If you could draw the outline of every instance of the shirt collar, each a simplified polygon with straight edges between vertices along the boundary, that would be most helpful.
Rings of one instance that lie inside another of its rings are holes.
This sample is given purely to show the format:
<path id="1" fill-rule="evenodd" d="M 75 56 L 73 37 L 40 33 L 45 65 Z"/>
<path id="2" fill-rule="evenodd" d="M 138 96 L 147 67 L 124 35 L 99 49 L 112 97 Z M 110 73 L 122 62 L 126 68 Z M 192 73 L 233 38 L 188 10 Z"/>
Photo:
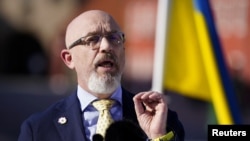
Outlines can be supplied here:
<path id="1" fill-rule="evenodd" d="M 87 106 L 93 101 L 97 99 L 98 98 L 93 95 L 89 93 L 82 88 L 78 85 L 77 92 L 77 96 L 80 102 L 82 112 L 83 111 L 84 111 Z M 122 89 L 120 85 L 114 92 L 111 96 L 111 99 L 115 99 L 117 101 L 122 105 Z"/>

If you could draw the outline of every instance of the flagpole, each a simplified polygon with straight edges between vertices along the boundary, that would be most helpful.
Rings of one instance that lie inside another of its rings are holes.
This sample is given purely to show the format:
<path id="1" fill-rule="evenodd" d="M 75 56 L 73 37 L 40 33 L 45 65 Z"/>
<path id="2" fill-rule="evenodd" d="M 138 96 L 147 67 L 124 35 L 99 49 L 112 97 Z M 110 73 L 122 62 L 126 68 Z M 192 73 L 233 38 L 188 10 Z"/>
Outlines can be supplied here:
<path id="1" fill-rule="evenodd" d="M 164 56 L 165 54 L 167 34 L 166 35 L 168 28 L 167 30 L 168 24 L 169 10 L 170 0 L 158 0 L 157 10 L 156 29 L 155 40 L 154 59 L 152 81 L 152 90 L 160 92 L 163 92 L 163 84 L 164 64 L 165 58 Z"/>

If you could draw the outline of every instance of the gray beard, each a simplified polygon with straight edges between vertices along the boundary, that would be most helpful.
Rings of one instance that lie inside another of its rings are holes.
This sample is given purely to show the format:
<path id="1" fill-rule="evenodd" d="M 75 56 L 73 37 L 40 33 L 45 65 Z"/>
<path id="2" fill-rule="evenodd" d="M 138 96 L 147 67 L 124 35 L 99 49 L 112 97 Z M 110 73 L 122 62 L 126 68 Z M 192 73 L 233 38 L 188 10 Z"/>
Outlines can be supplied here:
<path id="1" fill-rule="evenodd" d="M 105 75 L 100 77 L 99 75 L 98 77 L 98 74 L 94 72 L 94 73 L 91 74 L 89 78 L 88 84 L 88 88 L 94 93 L 101 94 L 110 94 L 114 92 L 120 84 L 121 76 L 121 74 L 120 74 L 113 76 L 110 74 L 105 74 Z"/>

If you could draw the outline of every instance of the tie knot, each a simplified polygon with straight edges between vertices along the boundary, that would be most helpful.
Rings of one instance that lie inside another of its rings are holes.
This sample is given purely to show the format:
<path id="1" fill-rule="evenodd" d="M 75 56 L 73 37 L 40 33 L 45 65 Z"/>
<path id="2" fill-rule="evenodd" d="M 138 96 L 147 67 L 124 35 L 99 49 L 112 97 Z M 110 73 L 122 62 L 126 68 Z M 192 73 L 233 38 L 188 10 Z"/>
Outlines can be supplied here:
<path id="1" fill-rule="evenodd" d="M 108 99 L 100 99 L 102 100 L 97 100 L 93 102 L 92 103 L 93 106 L 99 111 L 105 110 L 109 110 L 112 106 L 114 104 L 114 100 Z"/>

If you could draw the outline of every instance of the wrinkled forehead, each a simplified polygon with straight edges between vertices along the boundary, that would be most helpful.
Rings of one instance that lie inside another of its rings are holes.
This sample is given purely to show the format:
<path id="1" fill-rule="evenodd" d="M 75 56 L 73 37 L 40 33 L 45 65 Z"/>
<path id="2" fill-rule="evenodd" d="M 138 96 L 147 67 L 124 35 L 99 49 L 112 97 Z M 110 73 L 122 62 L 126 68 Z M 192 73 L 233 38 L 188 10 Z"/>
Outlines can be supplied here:
<path id="1" fill-rule="evenodd" d="M 80 38 L 85 36 L 90 33 L 104 33 L 114 31 L 120 31 L 120 27 L 119 26 L 113 18 L 108 14 L 102 11 L 94 10 L 92 11 L 90 11 L 83 13 L 74 19 L 68 26 L 66 32 L 65 42 L 67 47 L 75 41 Z"/>

